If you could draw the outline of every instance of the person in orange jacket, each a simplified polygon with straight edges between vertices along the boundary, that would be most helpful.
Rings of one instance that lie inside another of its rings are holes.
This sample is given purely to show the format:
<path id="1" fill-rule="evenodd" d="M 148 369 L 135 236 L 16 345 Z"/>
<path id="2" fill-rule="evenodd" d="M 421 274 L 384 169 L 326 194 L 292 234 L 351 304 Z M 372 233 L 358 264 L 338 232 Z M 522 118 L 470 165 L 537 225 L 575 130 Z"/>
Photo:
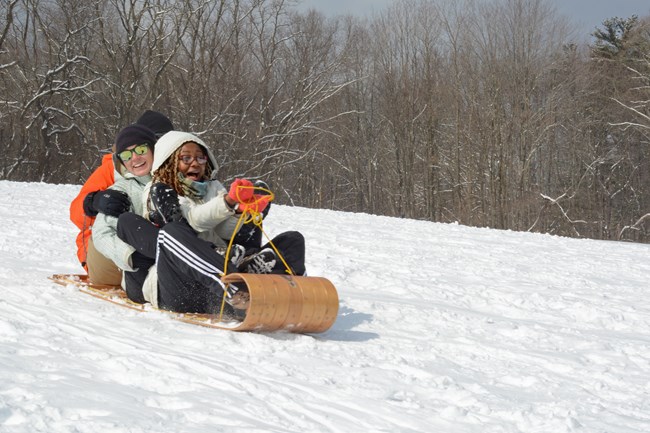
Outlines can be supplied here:
<path id="1" fill-rule="evenodd" d="M 115 169 L 124 170 L 124 165 L 115 163 L 115 155 L 111 153 L 103 156 L 101 164 L 91 175 L 84 184 L 79 193 L 71 203 L 70 208 L 70 219 L 80 230 L 76 240 L 78 259 L 88 275 L 90 282 L 94 284 L 120 286 L 122 278 L 122 271 L 110 260 L 97 251 L 92 242 L 92 226 L 98 212 L 116 216 L 128 210 L 130 206 L 130 201 L 126 195 L 118 191 L 108 189 L 123 173 Z M 154 111 L 148 110 L 135 122 L 152 130 L 158 138 L 165 133 L 174 129 L 171 121 L 161 113 Z"/>

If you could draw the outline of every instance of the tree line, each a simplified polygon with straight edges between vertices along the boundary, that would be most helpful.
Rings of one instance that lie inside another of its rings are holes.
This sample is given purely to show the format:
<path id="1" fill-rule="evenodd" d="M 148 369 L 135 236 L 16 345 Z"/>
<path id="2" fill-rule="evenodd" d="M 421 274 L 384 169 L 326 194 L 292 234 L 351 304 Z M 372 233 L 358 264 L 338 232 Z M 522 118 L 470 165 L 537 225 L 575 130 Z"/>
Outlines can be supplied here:
<path id="1" fill-rule="evenodd" d="M 297 12 L 292 0 L 3 0 L 0 6 L 0 138 L 5 148 L 0 157 L 0 179 L 81 184 L 109 149 L 117 132 L 148 108 L 164 112 L 178 128 L 201 135 L 220 161 L 220 180 L 227 182 L 237 177 L 262 178 L 271 185 L 280 203 L 514 230 L 603 239 L 650 242 L 650 22 L 647 17 L 611 18 L 589 35 L 572 34 L 570 23 L 546 0 L 399 0 L 387 9 L 366 18 L 343 16 L 328 18 L 314 11 Z"/>

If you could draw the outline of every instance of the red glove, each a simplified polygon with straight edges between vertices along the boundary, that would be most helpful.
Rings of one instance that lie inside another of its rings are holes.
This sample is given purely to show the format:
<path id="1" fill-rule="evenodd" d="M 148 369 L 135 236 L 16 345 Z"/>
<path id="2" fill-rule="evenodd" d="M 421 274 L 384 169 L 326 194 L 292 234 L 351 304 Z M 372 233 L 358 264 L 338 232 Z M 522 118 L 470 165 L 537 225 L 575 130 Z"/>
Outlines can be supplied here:
<path id="1" fill-rule="evenodd" d="M 246 179 L 240 179 L 238 178 L 231 184 L 230 189 L 228 194 L 231 199 L 241 204 L 242 203 L 248 202 L 253 199 L 254 189 L 253 183 Z"/>
<path id="2" fill-rule="evenodd" d="M 260 194 L 255 194 L 249 201 L 245 202 L 240 202 L 239 206 L 239 210 L 243 212 L 256 212 L 261 213 L 268 205 L 272 197 L 268 195 Z"/>

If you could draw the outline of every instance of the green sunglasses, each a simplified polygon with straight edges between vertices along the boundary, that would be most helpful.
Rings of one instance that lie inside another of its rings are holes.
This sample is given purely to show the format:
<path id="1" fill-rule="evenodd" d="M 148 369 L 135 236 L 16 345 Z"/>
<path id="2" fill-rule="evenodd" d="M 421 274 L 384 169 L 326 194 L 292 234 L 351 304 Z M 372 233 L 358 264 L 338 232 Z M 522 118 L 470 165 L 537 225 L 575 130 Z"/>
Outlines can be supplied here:
<path id="1" fill-rule="evenodd" d="M 146 154 L 149 150 L 149 144 L 141 144 L 130 150 L 125 150 L 118 153 L 118 157 L 124 162 L 129 161 L 133 156 L 133 154 L 142 155 Z"/>

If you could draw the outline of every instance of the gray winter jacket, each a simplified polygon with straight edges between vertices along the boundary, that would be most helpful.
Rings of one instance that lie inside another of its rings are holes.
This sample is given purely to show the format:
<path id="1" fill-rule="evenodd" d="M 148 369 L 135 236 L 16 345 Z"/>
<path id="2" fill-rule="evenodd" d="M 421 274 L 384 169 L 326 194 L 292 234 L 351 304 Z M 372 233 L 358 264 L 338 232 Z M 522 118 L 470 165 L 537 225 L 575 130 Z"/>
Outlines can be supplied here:
<path id="1" fill-rule="evenodd" d="M 111 260 L 121 269 L 127 271 L 132 271 L 136 270 L 132 266 L 131 256 L 135 250 L 132 246 L 128 245 L 117 237 L 117 218 L 100 213 L 96 217 L 93 227 L 92 236 L 93 242 L 98 251 Z M 145 210 L 145 197 L 143 194 L 145 186 L 151 179 L 150 175 L 137 177 L 132 174 L 127 172 L 124 177 L 116 181 L 110 188 L 116 190 L 121 191 L 127 194 L 131 202 L 131 206 L 130 211 L 144 216 Z"/>

